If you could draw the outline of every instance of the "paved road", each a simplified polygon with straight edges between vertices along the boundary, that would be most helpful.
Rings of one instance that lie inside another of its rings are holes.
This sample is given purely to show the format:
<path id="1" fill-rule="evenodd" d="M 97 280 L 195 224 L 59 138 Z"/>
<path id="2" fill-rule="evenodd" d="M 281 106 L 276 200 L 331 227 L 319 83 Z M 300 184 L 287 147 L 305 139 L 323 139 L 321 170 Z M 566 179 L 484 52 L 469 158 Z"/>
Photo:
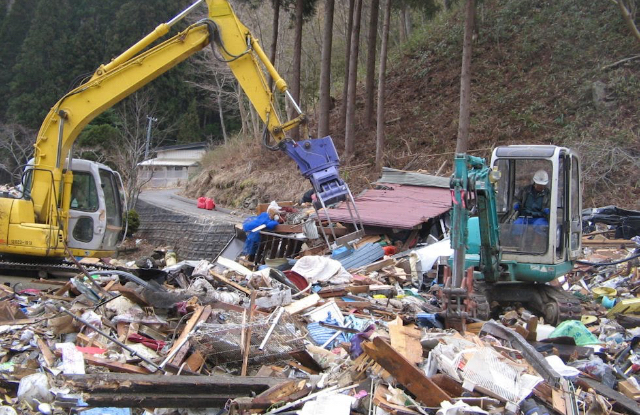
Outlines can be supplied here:
<path id="1" fill-rule="evenodd" d="M 177 195 L 181 189 L 163 189 L 161 190 L 147 190 L 141 193 L 139 197 L 143 201 L 155 206 L 163 208 L 192 216 L 204 218 L 208 220 L 229 223 L 240 223 L 247 216 L 246 214 L 219 207 L 211 211 L 203 209 L 198 209 L 196 200 Z"/>

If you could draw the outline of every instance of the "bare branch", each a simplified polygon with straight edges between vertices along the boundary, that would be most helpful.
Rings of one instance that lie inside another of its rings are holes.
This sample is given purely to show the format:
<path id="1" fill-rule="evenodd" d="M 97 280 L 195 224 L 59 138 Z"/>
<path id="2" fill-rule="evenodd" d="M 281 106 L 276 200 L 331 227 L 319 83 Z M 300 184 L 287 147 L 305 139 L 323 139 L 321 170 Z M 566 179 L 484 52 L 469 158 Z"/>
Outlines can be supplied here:
<path id="1" fill-rule="evenodd" d="M 638 42 L 640 42 L 640 31 L 635 23 L 635 15 L 636 11 L 634 1 L 626 2 L 623 0 L 610 0 L 617 5 L 627 26 L 631 32 Z"/>

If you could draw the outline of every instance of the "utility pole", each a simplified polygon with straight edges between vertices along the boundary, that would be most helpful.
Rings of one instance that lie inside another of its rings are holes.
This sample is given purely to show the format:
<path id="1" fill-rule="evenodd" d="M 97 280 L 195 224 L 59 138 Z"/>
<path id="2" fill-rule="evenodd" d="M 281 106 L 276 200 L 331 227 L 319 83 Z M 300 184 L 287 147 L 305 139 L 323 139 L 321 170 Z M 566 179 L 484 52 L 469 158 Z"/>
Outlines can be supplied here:
<path id="1" fill-rule="evenodd" d="M 148 159 L 150 143 L 151 135 L 151 130 L 152 122 L 154 122 L 158 121 L 157 118 L 151 117 L 152 116 L 147 116 L 148 122 L 148 126 L 146 143 L 144 156 L 144 160 Z"/>

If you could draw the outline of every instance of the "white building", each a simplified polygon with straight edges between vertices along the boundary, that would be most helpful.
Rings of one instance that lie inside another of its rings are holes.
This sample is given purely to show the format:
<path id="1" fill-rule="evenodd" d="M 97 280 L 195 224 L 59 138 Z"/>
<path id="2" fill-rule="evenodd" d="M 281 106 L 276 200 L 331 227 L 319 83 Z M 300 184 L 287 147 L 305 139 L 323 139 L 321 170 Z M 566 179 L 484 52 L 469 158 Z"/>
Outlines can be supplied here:
<path id="1" fill-rule="evenodd" d="M 206 151 L 207 143 L 201 142 L 163 147 L 156 150 L 156 158 L 146 160 L 138 164 L 138 169 L 140 169 L 139 180 L 144 184 L 143 188 L 163 188 L 180 187 L 184 185 L 188 179 L 190 174 L 194 172 L 199 166 L 201 157 Z"/>

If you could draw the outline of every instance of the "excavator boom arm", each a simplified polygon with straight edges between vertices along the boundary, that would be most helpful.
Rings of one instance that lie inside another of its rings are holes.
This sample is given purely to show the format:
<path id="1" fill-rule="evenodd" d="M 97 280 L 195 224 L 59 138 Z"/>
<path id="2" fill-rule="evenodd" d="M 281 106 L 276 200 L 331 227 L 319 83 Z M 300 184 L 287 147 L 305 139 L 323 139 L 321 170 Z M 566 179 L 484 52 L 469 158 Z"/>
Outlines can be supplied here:
<path id="1" fill-rule="evenodd" d="M 208 18 L 191 26 L 187 29 L 166 41 L 144 52 L 145 48 L 169 31 L 170 27 L 205 0 L 199 0 L 169 22 L 161 24 L 141 40 L 107 64 L 99 67 L 89 81 L 68 93 L 57 102 L 47 115 L 38 134 L 35 146 L 35 159 L 33 185 L 30 193 L 34 203 L 34 209 L 39 223 L 54 223 L 58 217 L 55 211 L 69 201 L 68 189 L 61 195 L 63 181 L 70 184 L 70 177 L 63 179 L 62 174 L 65 159 L 78 135 L 89 122 L 102 112 L 213 42 L 218 46 L 220 59 L 227 63 L 275 141 L 279 143 L 285 139 L 285 132 L 306 121 L 304 115 L 288 93 L 286 82 L 281 78 L 252 34 L 239 20 L 226 0 L 206 0 L 208 8 Z M 273 95 L 269 89 L 263 67 L 275 81 L 276 88 L 287 96 L 299 113 L 298 118 L 282 123 L 275 108 Z"/>

